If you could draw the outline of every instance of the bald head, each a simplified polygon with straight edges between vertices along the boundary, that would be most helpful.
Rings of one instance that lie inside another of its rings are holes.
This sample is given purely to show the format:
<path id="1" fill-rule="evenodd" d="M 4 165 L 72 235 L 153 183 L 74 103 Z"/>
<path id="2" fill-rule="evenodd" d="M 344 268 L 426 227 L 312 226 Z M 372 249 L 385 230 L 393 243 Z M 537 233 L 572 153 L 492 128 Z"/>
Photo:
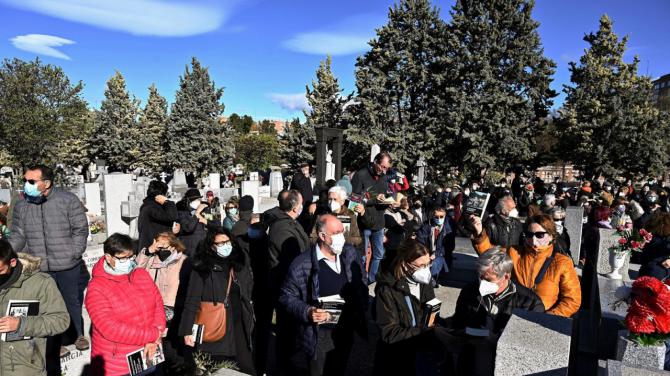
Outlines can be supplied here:
<path id="1" fill-rule="evenodd" d="M 344 232 L 344 227 L 341 221 L 336 217 L 330 214 L 324 214 L 319 217 L 316 224 L 316 231 L 318 236 L 318 240 L 320 247 L 326 246 L 333 241 L 329 238 L 333 235 L 339 234 Z"/>

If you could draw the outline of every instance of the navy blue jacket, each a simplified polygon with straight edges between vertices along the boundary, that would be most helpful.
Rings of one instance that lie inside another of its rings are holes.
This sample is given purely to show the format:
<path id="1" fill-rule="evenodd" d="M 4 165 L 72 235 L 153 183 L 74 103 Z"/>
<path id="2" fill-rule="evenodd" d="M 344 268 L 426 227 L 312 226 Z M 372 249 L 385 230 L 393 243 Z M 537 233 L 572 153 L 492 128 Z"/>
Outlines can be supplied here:
<path id="1" fill-rule="evenodd" d="M 438 257 L 447 255 L 453 252 L 455 245 L 455 234 L 452 230 L 449 222 L 445 220 L 444 224 L 441 231 L 438 235 L 438 237 L 435 243 L 435 247 L 433 247 L 432 240 L 432 232 L 434 227 L 431 222 L 433 221 L 429 219 L 429 223 L 423 224 L 416 234 L 416 240 L 420 243 L 425 246 L 434 254 Z"/>
<path id="2" fill-rule="evenodd" d="M 308 314 L 309 307 L 318 306 L 319 290 L 319 266 L 316 256 L 316 246 L 312 245 L 307 252 L 302 253 L 296 257 L 290 266 L 288 273 L 281 288 L 279 299 L 281 306 L 295 318 L 298 324 L 296 340 L 300 349 L 313 360 L 315 356 L 318 336 L 318 326 L 310 321 Z M 365 327 L 365 314 L 367 307 L 368 291 L 359 261 L 358 253 L 353 246 L 346 244 L 340 257 L 348 282 L 345 286 L 341 295 L 345 302 L 345 306 L 339 323 L 350 323 L 354 326 L 360 326 Z"/>

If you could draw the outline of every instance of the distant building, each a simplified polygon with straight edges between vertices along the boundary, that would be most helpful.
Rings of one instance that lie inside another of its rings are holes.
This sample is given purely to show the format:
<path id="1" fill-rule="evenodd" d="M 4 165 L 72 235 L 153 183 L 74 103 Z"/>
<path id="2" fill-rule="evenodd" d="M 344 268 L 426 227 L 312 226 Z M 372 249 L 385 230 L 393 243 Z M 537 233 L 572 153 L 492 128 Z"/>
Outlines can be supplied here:
<path id="1" fill-rule="evenodd" d="M 653 81 L 653 100 L 657 108 L 670 113 L 670 74 L 667 74 Z"/>
<path id="2" fill-rule="evenodd" d="M 552 181 L 556 178 L 563 182 L 573 182 L 579 176 L 580 172 L 572 165 L 568 164 L 562 165 L 553 165 L 541 167 L 536 170 L 536 176 L 540 178 L 546 182 Z"/>

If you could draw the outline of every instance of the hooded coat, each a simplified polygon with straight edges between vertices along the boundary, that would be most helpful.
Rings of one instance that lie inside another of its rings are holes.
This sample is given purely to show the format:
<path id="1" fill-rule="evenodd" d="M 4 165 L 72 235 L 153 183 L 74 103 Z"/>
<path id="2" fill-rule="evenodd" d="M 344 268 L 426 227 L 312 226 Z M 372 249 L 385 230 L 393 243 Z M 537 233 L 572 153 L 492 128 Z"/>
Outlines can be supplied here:
<path id="1" fill-rule="evenodd" d="M 91 319 L 91 374 L 111 376 L 129 374 L 126 355 L 143 347 L 147 344 L 156 341 L 163 333 L 166 327 L 166 319 L 161 295 L 153 280 L 145 269 L 137 268 L 125 275 L 111 275 L 103 268 L 106 261 L 104 255 L 93 267 L 92 276 L 85 299 L 85 305 Z"/>
<path id="2" fill-rule="evenodd" d="M 40 272 L 40 258 L 19 252 L 17 266 L 12 270 L 12 274 L 9 278 L 0 288 L 0 311 L 5 313 L 10 300 L 39 300 L 39 315 L 22 317 L 17 332 L 22 335 L 31 337 L 31 339 L 8 342 L 0 341 L 0 375 L 19 375 L 23 376 L 40 375 L 46 375 L 46 364 L 44 356 L 46 352 L 46 337 L 57 335 L 68 329 L 70 321 L 70 317 L 62 297 L 54 280 L 47 274 Z"/>

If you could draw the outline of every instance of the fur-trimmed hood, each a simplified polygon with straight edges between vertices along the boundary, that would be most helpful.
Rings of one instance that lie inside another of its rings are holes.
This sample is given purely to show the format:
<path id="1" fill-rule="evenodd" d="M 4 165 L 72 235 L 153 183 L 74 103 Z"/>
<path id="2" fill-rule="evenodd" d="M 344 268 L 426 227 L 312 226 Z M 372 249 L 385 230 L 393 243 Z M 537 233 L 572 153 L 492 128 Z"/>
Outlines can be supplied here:
<path id="1" fill-rule="evenodd" d="M 18 258 L 21 263 L 23 267 L 23 273 L 32 274 L 40 270 L 41 262 L 42 261 L 40 257 L 21 252 L 18 253 Z"/>

